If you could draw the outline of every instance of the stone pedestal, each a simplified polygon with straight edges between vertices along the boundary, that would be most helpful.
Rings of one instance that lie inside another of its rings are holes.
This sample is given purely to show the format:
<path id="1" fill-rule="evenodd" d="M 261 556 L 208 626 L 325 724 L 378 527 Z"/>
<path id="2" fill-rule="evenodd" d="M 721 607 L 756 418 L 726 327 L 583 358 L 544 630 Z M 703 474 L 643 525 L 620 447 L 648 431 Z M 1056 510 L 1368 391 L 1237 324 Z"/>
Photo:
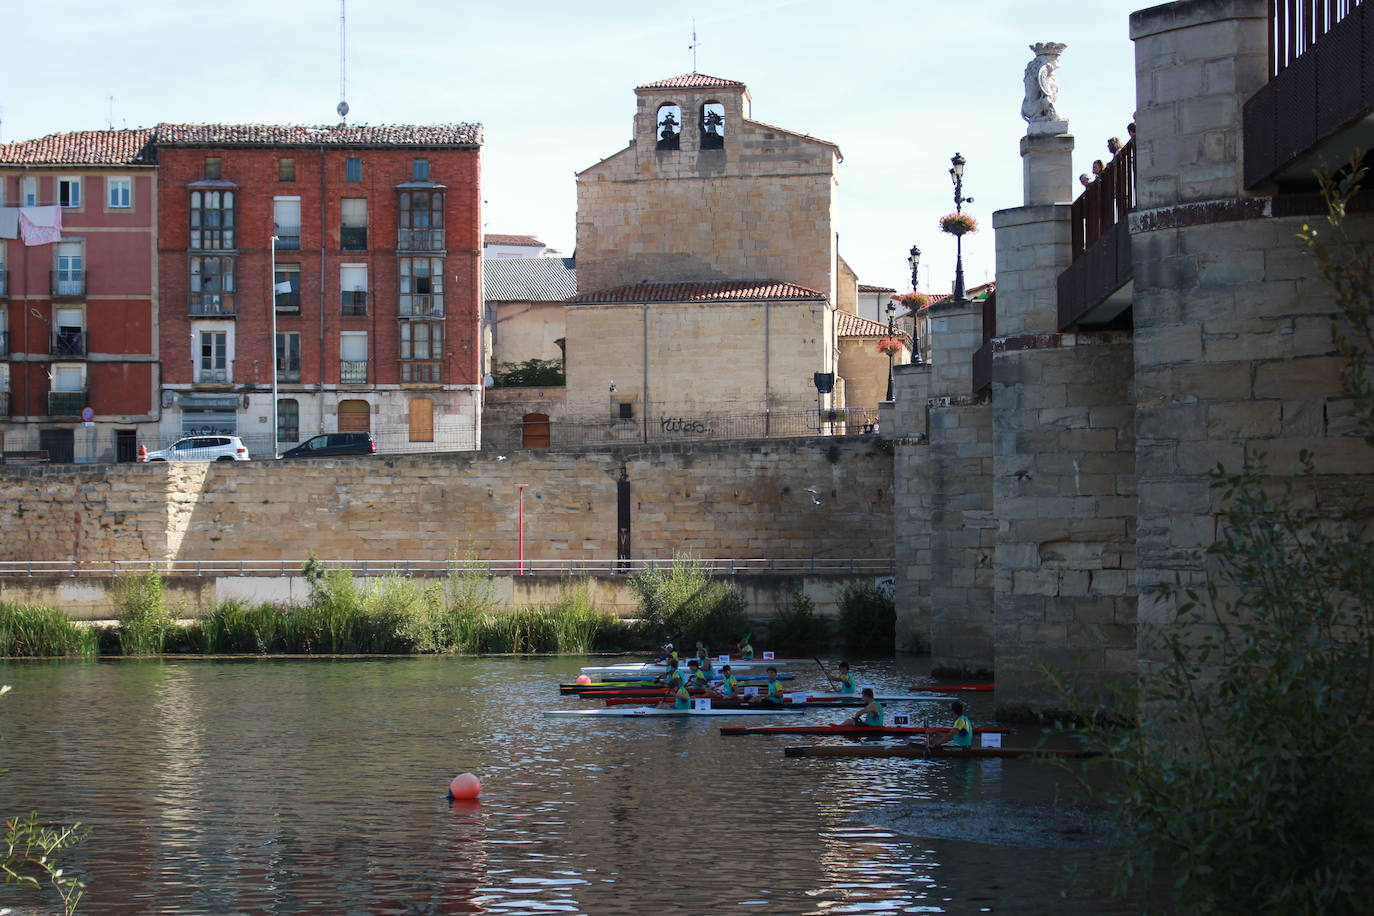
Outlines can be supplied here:
<path id="1" fill-rule="evenodd" d="M 1071 202 L 1075 196 L 1072 172 L 1072 155 L 1075 139 L 1067 133 L 1068 121 L 1043 122 L 1044 129 L 1026 134 L 1019 143 L 1023 161 L 1023 199 L 1026 206 Z"/>

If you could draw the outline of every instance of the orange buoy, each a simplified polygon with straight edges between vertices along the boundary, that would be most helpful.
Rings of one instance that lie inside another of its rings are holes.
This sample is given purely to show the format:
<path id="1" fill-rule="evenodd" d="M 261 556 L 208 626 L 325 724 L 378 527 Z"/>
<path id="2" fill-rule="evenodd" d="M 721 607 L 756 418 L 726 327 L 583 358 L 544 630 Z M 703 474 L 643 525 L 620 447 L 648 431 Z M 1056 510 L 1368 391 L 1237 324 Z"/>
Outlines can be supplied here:
<path id="1" fill-rule="evenodd" d="M 576 683 L 579 685 L 586 685 L 591 683 L 591 679 L 588 675 L 580 674 L 576 679 Z"/>
<path id="2" fill-rule="evenodd" d="M 464 800 L 475 799 L 481 794 L 481 781 L 474 775 L 470 773 L 463 773 L 454 777 L 449 786 L 449 798 L 456 800 Z"/>

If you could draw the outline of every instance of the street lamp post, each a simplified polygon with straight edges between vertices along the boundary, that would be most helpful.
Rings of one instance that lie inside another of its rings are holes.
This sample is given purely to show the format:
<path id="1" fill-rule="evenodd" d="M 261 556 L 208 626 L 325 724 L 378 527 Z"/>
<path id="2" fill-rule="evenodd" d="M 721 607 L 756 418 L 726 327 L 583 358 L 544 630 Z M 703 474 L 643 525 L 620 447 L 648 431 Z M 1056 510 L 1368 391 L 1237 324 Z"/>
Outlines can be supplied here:
<path id="1" fill-rule="evenodd" d="M 919 292 L 919 271 L 921 256 L 921 250 L 913 244 L 909 252 L 908 262 L 911 270 L 912 293 Z M 912 352 L 913 362 L 921 362 L 921 357 L 918 347 L 918 338 L 917 334 L 918 320 L 915 309 L 911 309 L 912 323 Z"/>
<path id="2" fill-rule="evenodd" d="M 962 203 L 974 201 L 971 197 L 964 197 L 962 193 L 962 180 L 966 162 L 963 156 L 957 152 L 951 159 L 952 166 L 949 170 L 949 174 L 954 185 L 954 201 L 956 205 L 956 213 L 962 214 Z M 962 260 L 962 233 L 956 236 L 956 272 L 953 299 L 962 302 L 967 300 Z"/>
<path id="3" fill-rule="evenodd" d="M 894 394 L 894 364 L 895 350 L 888 349 L 889 370 L 887 384 L 886 401 L 892 402 Z M 895 340 L 895 315 L 896 309 L 894 301 L 889 299 L 885 309 L 887 316 L 887 332 L 889 340 Z"/>

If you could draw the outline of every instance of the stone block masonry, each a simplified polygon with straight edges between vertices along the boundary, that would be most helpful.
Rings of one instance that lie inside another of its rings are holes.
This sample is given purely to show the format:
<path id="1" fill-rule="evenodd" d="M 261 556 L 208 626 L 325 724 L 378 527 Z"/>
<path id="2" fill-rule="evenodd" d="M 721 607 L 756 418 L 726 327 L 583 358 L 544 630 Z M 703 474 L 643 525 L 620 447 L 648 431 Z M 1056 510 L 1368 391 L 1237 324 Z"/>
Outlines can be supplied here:
<path id="1" fill-rule="evenodd" d="M 0 469 L 0 562 L 36 560 L 157 563 L 170 560 L 301 560 L 310 552 L 327 559 L 446 560 L 455 552 L 481 559 L 512 559 L 517 553 L 518 484 L 524 484 L 526 557 L 541 560 L 609 559 L 617 556 L 617 482 L 623 471 L 629 483 L 632 557 L 666 559 L 683 550 L 704 557 L 892 557 L 892 457 L 884 443 L 871 436 L 632 446 L 582 451 L 512 451 L 507 460 L 464 454 L 346 459 L 319 462 L 18 467 Z"/>

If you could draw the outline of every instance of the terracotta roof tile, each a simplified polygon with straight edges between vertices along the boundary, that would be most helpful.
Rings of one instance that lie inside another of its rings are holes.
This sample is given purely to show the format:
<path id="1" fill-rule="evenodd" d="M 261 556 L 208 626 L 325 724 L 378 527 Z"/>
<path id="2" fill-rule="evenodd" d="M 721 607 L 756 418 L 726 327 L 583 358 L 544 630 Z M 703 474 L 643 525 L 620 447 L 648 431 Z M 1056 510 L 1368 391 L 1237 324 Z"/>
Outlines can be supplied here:
<path id="1" fill-rule="evenodd" d="M 707 75 L 694 72 L 637 86 L 636 90 L 651 89 L 680 88 L 746 88 L 744 83 L 737 81 Z"/>
<path id="2" fill-rule="evenodd" d="M 489 233 L 484 236 L 484 245 L 500 245 L 534 247 L 547 247 L 541 241 L 530 235 L 496 234 Z"/>
<path id="3" fill-rule="evenodd" d="M 837 316 L 836 330 L 838 335 L 842 337 L 865 337 L 880 338 L 889 335 L 886 323 L 877 321 L 841 311 Z M 896 336 L 903 340 L 909 339 L 907 333 L 899 327 L 896 331 Z"/>
<path id="4" fill-rule="evenodd" d="M 569 303 L 627 303 L 762 300 L 794 300 L 825 299 L 822 293 L 788 282 L 767 279 L 761 280 L 692 282 L 641 283 L 582 293 L 569 299 Z"/>
<path id="5" fill-rule="evenodd" d="M 895 288 L 864 284 L 858 284 L 858 292 L 865 293 L 895 292 Z"/>
<path id="6" fill-rule="evenodd" d="M 115 130 L 79 131 L 52 134 L 41 138 L 0 144 L 0 164 L 43 165 L 155 165 L 157 160 L 153 142 L 154 130 L 149 128 Z"/>
<path id="7" fill-rule="evenodd" d="M 349 126 L 327 125 L 209 124 L 163 124 L 157 127 L 158 145 L 199 147 L 212 146 L 360 146 L 463 147 L 479 145 L 483 142 L 483 125 L 462 123 L 429 125 L 363 125 Z"/>

